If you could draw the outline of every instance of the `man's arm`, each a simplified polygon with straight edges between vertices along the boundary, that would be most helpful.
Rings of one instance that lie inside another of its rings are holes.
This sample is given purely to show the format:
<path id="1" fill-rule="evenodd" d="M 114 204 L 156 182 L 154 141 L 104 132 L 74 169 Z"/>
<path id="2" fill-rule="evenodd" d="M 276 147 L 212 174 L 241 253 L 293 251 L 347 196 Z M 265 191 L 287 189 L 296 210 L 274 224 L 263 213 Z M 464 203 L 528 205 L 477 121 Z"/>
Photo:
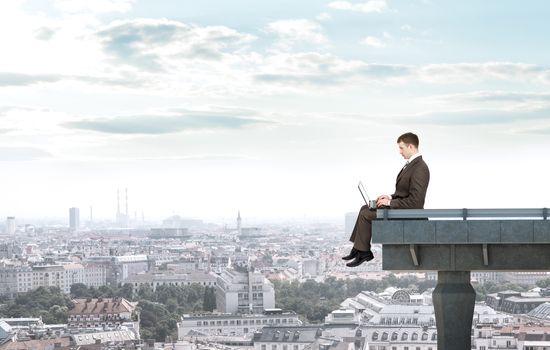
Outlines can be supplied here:
<path id="1" fill-rule="evenodd" d="M 394 209 L 419 209 L 423 208 L 424 204 L 430 177 L 429 168 L 424 164 L 416 170 L 411 176 L 409 191 L 409 195 L 404 198 L 395 198 L 390 201 L 390 207 Z"/>

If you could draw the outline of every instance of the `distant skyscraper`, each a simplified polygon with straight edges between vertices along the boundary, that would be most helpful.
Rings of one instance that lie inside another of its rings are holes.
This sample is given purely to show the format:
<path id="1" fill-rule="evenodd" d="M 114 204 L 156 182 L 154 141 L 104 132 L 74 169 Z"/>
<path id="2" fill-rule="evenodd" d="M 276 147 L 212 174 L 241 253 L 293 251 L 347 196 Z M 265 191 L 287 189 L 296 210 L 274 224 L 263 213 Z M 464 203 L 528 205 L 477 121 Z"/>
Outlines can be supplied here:
<path id="1" fill-rule="evenodd" d="M 358 214 L 357 212 L 349 212 L 345 214 L 345 230 L 346 234 L 350 235 L 352 233 Z"/>
<path id="2" fill-rule="evenodd" d="M 242 225 L 242 220 L 240 214 L 240 210 L 238 211 L 237 224 L 237 230 L 239 235 L 243 234 L 242 233 L 242 228 L 241 223 Z"/>
<path id="3" fill-rule="evenodd" d="M 9 235 L 14 235 L 16 230 L 16 228 L 15 217 L 11 216 L 8 216 L 6 219 L 6 234 Z"/>
<path id="4" fill-rule="evenodd" d="M 69 209 L 69 219 L 70 229 L 74 231 L 79 229 L 79 224 L 80 220 L 79 215 L 79 208 L 73 207 Z"/>

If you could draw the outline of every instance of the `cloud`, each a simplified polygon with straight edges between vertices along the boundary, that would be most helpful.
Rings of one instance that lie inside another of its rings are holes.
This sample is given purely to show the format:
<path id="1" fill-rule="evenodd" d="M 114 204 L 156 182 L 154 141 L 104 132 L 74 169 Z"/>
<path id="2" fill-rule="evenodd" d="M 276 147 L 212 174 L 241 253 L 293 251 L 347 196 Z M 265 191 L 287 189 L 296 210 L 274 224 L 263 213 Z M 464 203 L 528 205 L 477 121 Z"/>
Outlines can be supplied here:
<path id="1" fill-rule="evenodd" d="M 26 161 L 39 160 L 43 159 L 52 158 L 51 154 L 41 149 L 30 147 L 0 147 L 0 161 Z"/>
<path id="2" fill-rule="evenodd" d="M 348 1 L 334 1 L 329 3 L 328 6 L 331 8 L 341 10 L 347 10 L 357 12 L 369 13 L 376 12 L 382 12 L 386 10 L 388 6 L 386 0 L 372 0 L 362 3 L 352 3 Z"/>
<path id="3" fill-rule="evenodd" d="M 126 12 L 130 10 L 136 0 L 95 0 L 91 1 L 87 0 L 55 0 L 54 5 L 63 12 L 72 14 L 75 13 L 97 13 L 120 12 Z"/>
<path id="4" fill-rule="evenodd" d="M 416 123 L 423 124 L 447 126 L 468 125 L 495 125 L 520 122 L 545 121 L 550 121 L 550 108 L 543 108 L 534 110 L 517 110 L 487 109 L 469 110 L 446 112 L 431 112 L 405 116 L 388 117 L 388 119 L 398 122 Z"/>
<path id="5" fill-rule="evenodd" d="M 57 75 L 51 74 L 39 74 L 33 75 L 17 73 L 4 72 L 0 72 L 0 87 L 17 86 L 26 86 L 39 83 L 47 83 L 56 82 L 62 79 L 62 77 Z"/>
<path id="6" fill-rule="evenodd" d="M 539 135 L 545 136 L 549 135 L 550 137 L 550 126 L 546 125 L 544 126 L 540 126 L 533 128 L 527 128 L 514 131 L 519 134 L 535 135 Z"/>
<path id="7" fill-rule="evenodd" d="M 550 93 L 519 92 L 493 91 L 475 91 L 477 92 L 443 95 L 432 97 L 432 99 L 437 100 L 456 102 L 498 102 L 521 103 L 545 103 L 550 102 Z"/>
<path id="8" fill-rule="evenodd" d="M 267 69 L 254 75 L 254 80 L 267 83 L 288 84 L 293 87 L 297 85 L 321 85 L 325 86 L 338 85 L 360 81 L 364 81 L 365 79 L 381 81 L 407 77 L 414 73 L 413 67 L 403 65 L 381 64 L 370 64 L 357 60 L 353 61 L 343 60 L 333 55 L 328 54 L 310 53 L 303 53 L 299 54 L 283 54 L 275 55 L 265 62 Z"/>
<path id="9" fill-rule="evenodd" d="M 255 125 L 271 125 L 275 122 L 255 118 L 236 116 L 231 116 L 226 113 L 208 112 L 189 112 L 178 114 L 121 116 L 107 119 L 90 119 L 63 123 L 62 126 L 73 129 L 88 130 L 104 133 L 113 134 L 131 134 L 156 135 L 174 133 L 186 131 L 201 130 L 238 129 Z"/>
<path id="10" fill-rule="evenodd" d="M 319 23 L 306 19 L 293 19 L 291 20 L 282 20 L 269 23 L 267 28 L 268 32 L 275 34 L 279 38 L 280 42 L 277 44 L 281 47 L 287 48 L 298 42 L 322 44 L 327 42 L 327 38 L 322 34 L 322 28 Z"/>
<path id="11" fill-rule="evenodd" d="M 219 60 L 227 49 L 240 49 L 256 38 L 249 34 L 240 33 L 230 28 L 223 26 L 213 26 L 201 27 L 193 25 L 188 25 L 181 22 L 164 19 L 136 19 L 130 20 L 116 21 L 97 33 L 102 43 L 104 51 L 109 55 L 124 64 L 129 64 L 145 70 L 154 71 L 163 70 L 169 63 L 170 59 L 182 58 Z"/>
<path id="12" fill-rule="evenodd" d="M 48 27 L 41 27 L 35 30 L 35 38 L 39 40 L 47 41 L 51 39 L 52 39 L 56 32 L 56 29 Z"/>
<path id="13" fill-rule="evenodd" d="M 322 13 L 315 17 L 319 21 L 327 21 L 332 19 L 331 15 L 325 12 Z"/>
<path id="14" fill-rule="evenodd" d="M 362 42 L 362 43 L 372 47 L 379 48 L 385 47 L 385 43 L 381 40 L 375 37 L 371 36 L 367 36 Z"/>
<path id="15" fill-rule="evenodd" d="M 521 63 L 497 62 L 489 62 L 487 63 L 469 63 L 447 64 L 432 64 L 421 67 L 417 70 L 419 77 L 426 81 L 438 81 L 449 82 L 449 80 L 460 81 L 474 81 L 494 79 L 501 80 L 530 80 L 535 79 L 541 82 L 550 83 L 550 69 L 538 65 Z"/>

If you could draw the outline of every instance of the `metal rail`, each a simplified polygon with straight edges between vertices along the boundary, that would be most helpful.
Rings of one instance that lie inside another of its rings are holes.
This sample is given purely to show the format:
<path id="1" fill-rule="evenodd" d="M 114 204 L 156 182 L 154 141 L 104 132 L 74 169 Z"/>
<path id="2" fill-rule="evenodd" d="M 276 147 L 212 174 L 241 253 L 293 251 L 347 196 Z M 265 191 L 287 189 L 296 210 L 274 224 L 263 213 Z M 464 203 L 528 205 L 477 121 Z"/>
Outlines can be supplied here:
<path id="1" fill-rule="evenodd" d="M 377 218 L 382 219 L 421 219 L 432 218 L 436 219 L 443 218 L 456 218 L 464 220 L 471 219 L 481 219 L 485 218 L 502 219 L 530 218 L 537 219 L 548 220 L 548 208 L 515 208 L 493 209 L 470 209 L 464 208 L 462 209 L 377 209 Z"/>

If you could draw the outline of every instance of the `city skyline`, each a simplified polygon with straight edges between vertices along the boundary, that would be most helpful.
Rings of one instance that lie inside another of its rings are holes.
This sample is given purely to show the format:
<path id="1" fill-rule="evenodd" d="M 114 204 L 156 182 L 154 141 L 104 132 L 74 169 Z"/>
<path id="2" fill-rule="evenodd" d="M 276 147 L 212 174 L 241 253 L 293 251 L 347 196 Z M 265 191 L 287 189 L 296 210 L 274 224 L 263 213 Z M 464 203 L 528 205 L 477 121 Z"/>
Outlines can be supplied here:
<path id="1" fill-rule="evenodd" d="M 546 41 L 548 7 L 545 2 L 452 2 L 371 0 L 367 1 L 315 1 L 266 3 L 240 0 L 225 2 L 103 0 L 91 2 L 19 0 L 0 3 L 0 39 L 4 47 L 0 62 L 0 158 L 4 187 L 0 216 L 67 218 L 67 208 L 79 207 L 84 215 L 92 205 L 94 219 L 113 219 L 116 212 L 116 188 L 129 188 L 130 215 L 145 213 L 146 218 L 161 218 L 176 214 L 186 217 L 234 220 L 239 209 L 245 219 L 339 218 L 363 204 L 355 185 L 362 180 L 371 196 L 392 192 L 396 174 L 403 164 L 395 142 L 398 135 L 411 130 L 420 136 L 420 149 L 432 173 L 425 208 L 548 207 L 544 162 L 550 141 L 550 71 Z"/>

